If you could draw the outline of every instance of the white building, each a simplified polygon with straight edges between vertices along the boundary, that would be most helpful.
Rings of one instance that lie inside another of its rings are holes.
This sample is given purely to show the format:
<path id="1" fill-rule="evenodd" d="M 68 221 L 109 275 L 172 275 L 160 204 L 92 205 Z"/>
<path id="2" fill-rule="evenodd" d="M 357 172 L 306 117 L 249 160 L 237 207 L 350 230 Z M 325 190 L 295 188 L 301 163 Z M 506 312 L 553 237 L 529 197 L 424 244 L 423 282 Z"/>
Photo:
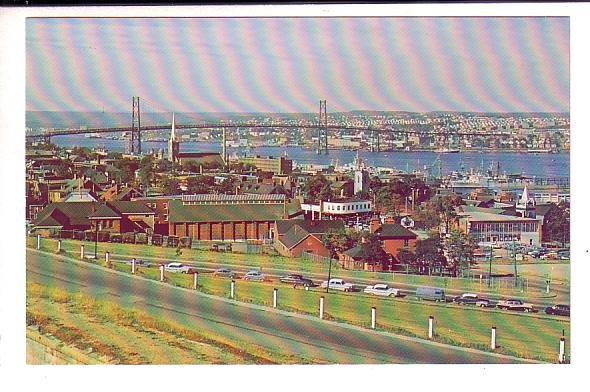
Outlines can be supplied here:
<path id="1" fill-rule="evenodd" d="M 358 215 L 370 213 L 372 212 L 372 202 L 368 200 L 351 200 L 347 201 L 322 201 L 318 204 L 300 204 L 304 214 L 311 214 L 311 219 L 321 219 L 326 216 L 340 218 L 354 217 Z"/>

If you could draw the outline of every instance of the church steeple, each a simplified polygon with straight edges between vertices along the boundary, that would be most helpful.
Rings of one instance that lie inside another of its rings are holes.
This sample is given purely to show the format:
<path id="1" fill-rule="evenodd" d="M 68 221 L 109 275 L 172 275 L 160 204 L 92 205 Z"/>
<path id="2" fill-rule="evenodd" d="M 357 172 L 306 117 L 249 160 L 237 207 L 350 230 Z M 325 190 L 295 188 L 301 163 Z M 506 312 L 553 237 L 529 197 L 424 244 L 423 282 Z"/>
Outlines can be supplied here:
<path id="1" fill-rule="evenodd" d="M 518 201 L 516 205 L 516 211 L 520 213 L 522 217 L 529 218 L 535 218 L 536 216 L 535 207 L 536 203 L 534 198 L 529 194 L 528 187 L 526 184 L 521 197 Z"/>
<path id="2" fill-rule="evenodd" d="M 178 154 L 179 150 L 179 143 L 176 135 L 175 128 L 175 117 L 174 113 L 172 113 L 172 117 L 171 128 L 170 138 L 168 142 L 168 160 L 174 163 L 177 159 Z"/>

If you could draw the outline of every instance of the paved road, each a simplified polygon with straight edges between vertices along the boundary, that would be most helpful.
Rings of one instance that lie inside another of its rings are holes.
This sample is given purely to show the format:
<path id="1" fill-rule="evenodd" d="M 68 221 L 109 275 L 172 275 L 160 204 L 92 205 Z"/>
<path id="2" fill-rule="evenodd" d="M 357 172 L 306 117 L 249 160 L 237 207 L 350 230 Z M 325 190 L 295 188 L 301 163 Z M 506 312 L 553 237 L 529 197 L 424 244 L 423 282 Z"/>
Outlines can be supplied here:
<path id="1" fill-rule="evenodd" d="M 524 363 L 531 362 L 522 359 L 434 343 L 426 340 L 403 337 L 391 334 L 323 320 L 310 316 L 300 315 L 212 296 L 109 270 L 93 265 L 72 260 L 50 253 L 27 249 L 27 278 L 45 285 L 57 286 L 72 291 L 82 291 L 98 298 L 109 298 L 125 306 L 131 306 L 157 316 L 166 317 L 201 331 L 213 330 L 276 351 L 320 362 L 345 364 L 352 363 L 486 363 Z"/>

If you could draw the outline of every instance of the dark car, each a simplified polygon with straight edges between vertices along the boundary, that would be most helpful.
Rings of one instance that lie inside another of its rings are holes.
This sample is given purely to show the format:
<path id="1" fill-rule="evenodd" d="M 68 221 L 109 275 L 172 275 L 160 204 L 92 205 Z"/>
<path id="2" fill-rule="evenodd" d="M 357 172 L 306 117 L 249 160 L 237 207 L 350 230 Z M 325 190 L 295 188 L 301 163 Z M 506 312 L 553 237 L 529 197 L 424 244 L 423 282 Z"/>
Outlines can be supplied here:
<path id="1" fill-rule="evenodd" d="M 218 268 L 220 269 L 216 269 L 213 273 L 214 276 L 226 277 L 233 278 L 236 276 L 236 273 L 228 268 Z"/>
<path id="2" fill-rule="evenodd" d="M 289 274 L 289 275 L 281 277 L 280 278 L 280 282 L 291 284 L 297 286 L 306 286 L 310 287 L 315 285 L 314 284 L 311 279 L 306 278 L 299 274 Z"/>
<path id="3" fill-rule="evenodd" d="M 452 302 L 463 305 L 474 305 L 480 307 L 491 307 L 493 306 L 490 300 L 480 297 L 476 294 L 472 293 L 464 293 L 454 298 Z"/>
<path id="4" fill-rule="evenodd" d="M 566 316 L 570 316 L 570 305 L 558 304 L 546 308 L 545 311 L 546 314 L 555 315 Z"/>

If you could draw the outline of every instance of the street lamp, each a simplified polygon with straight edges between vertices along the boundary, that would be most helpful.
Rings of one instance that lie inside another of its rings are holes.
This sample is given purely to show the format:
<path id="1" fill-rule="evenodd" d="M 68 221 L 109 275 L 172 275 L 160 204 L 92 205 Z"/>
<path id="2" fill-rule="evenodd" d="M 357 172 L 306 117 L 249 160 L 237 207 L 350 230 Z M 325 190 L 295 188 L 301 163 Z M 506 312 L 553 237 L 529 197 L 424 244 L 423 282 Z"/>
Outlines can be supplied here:
<path id="1" fill-rule="evenodd" d="M 488 287 L 491 286 L 492 265 L 492 260 L 493 246 L 490 245 L 489 248 L 490 252 L 489 253 L 489 266 L 488 283 Z"/>
<path id="2" fill-rule="evenodd" d="M 97 251 L 98 233 L 98 220 L 95 220 L 95 238 L 94 255 L 94 259 L 97 260 Z"/>
<path id="3" fill-rule="evenodd" d="M 329 287 L 331 276 L 331 271 L 332 259 L 332 255 L 330 255 L 329 266 L 328 278 L 326 286 L 326 293 L 330 292 L 329 291 Z"/>

